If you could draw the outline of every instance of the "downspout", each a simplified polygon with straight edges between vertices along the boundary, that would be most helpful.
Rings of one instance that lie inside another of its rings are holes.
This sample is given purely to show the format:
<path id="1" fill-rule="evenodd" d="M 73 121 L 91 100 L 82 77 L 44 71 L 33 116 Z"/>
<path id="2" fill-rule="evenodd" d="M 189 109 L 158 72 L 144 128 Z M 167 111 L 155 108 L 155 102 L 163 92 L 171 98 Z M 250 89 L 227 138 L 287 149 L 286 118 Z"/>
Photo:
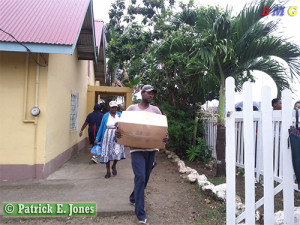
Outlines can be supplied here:
<path id="1" fill-rule="evenodd" d="M 35 100 L 35 107 L 38 107 L 38 99 L 39 83 L 39 58 L 40 54 L 38 53 L 37 52 L 37 57 L 36 72 L 36 85 Z M 37 118 L 36 116 L 35 118 Z M 36 121 L 37 123 L 37 120 Z"/>
<path id="2" fill-rule="evenodd" d="M 37 139 L 38 131 L 37 133 L 38 125 L 38 117 L 36 116 L 34 121 L 34 150 L 33 161 L 35 169 L 34 172 L 35 170 L 34 178 L 37 178 L 37 173 L 38 169 L 37 164 L 37 153 L 38 153 L 37 149 L 37 145 L 38 137 Z M 36 81 L 35 85 L 36 89 L 35 96 L 35 107 L 38 107 L 38 103 L 39 85 L 39 58 L 40 54 L 38 52 L 37 55 L 36 72 Z"/>
<path id="3" fill-rule="evenodd" d="M 35 123 L 35 120 L 27 120 L 26 115 L 27 103 L 28 87 L 28 82 L 29 66 L 29 53 L 27 53 L 26 56 L 26 60 L 25 75 L 24 92 L 24 100 L 23 117 L 23 122 L 26 123 Z"/>

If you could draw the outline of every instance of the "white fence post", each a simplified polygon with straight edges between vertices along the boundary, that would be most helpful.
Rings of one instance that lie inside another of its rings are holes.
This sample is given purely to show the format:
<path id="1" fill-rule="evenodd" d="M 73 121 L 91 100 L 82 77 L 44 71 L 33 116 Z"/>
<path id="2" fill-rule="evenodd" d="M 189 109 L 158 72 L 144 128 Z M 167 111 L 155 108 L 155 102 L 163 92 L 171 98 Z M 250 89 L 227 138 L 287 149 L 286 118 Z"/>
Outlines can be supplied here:
<path id="1" fill-rule="evenodd" d="M 255 170 L 254 165 L 254 157 L 255 153 L 254 149 L 253 120 L 253 107 L 252 90 L 252 86 L 250 82 L 245 82 L 243 85 L 243 108 L 244 130 L 244 134 L 245 156 L 245 188 L 246 186 L 245 195 L 245 210 L 246 214 L 245 217 L 246 224 L 255 224 L 255 183 L 254 174 Z"/>
<path id="2" fill-rule="evenodd" d="M 264 224 L 268 225 L 270 224 L 274 224 L 274 193 L 270 190 L 274 190 L 273 167 L 273 135 L 274 129 L 272 129 L 272 116 L 271 95 L 271 91 L 270 87 L 265 86 L 262 90 L 262 102 L 261 106 L 262 116 L 262 133 L 263 155 L 263 166 L 264 174 L 263 172 L 264 180 Z"/>
<path id="3" fill-rule="evenodd" d="M 235 145 L 235 117 L 234 94 L 235 84 L 234 78 L 228 77 L 226 80 L 226 109 L 227 113 L 226 118 L 226 155 L 225 153 L 226 161 L 226 224 L 235 224 L 235 189 L 236 191 L 235 182 L 236 184 L 235 177 L 236 150 Z"/>
<path id="4" fill-rule="evenodd" d="M 291 150 L 288 146 L 288 130 L 292 123 L 292 95 L 290 90 L 285 89 L 282 93 L 282 123 L 280 135 L 280 148 L 283 152 L 283 196 L 284 204 L 283 202 L 284 210 L 284 223 L 290 225 L 294 225 L 294 190 L 293 171 L 291 154 Z"/>

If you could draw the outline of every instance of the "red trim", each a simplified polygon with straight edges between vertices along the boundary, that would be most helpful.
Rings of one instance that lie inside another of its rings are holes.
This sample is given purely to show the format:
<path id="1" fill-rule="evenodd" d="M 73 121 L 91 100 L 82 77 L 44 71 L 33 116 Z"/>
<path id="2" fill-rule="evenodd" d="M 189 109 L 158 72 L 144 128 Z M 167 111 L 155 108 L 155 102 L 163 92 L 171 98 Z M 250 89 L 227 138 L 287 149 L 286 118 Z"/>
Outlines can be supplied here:
<path id="1" fill-rule="evenodd" d="M 94 132 L 94 138 L 96 138 L 96 124 L 95 122 L 93 126 Z M 93 143 L 92 142 L 92 144 L 93 144 Z"/>

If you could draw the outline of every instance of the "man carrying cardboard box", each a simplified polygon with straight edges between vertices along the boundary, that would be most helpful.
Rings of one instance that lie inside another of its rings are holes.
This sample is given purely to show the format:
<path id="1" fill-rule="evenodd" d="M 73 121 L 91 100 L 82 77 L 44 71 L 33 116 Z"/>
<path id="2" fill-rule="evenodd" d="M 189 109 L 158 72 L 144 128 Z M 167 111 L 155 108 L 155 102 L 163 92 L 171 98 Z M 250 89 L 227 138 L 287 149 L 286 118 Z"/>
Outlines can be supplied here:
<path id="1" fill-rule="evenodd" d="M 131 147 L 130 149 L 132 166 L 133 171 L 135 176 L 134 179 L 134 189 L 130 197 L 130 202 L 135 205 L 135 213 L 138 219 L 141 224 L 147 224 L 146 214 L 144 208 L 144 190 L 148 182 L 155 160 L 155 153 L 159 149 L 151 149 Z M 158 114 L 162 114 L 158 107 L 151 105 L 150 104 L 155 95 L 157 91 L 155 90 L 153 86 L 149 85 L 144 85 L 142 89 L 141 94 L 142 98 L 141 103 L 129 106 L 126 111 L 144 111 Z M 118 138 L 122 138 L 122 134 L 119 130 L 115 132 Z M 167 143 L 168 137 L 168 133 L 163 139 L 163 142 Z"/>

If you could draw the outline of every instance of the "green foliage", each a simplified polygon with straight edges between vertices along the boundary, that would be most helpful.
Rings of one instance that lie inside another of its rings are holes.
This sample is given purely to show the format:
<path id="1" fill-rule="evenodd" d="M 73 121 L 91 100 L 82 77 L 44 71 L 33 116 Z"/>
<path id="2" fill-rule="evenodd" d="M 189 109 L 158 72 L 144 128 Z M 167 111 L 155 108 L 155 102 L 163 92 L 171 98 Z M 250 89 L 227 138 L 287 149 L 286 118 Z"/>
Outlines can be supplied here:
<path id="1" fill-rule="evenodd" d="M 139 104 L 141 101 L 141 99 L 137 99 L 137 97 L 135 95 L 132 101 L 132 104 Z"/>
<path id="2" fill-rule="evenodd" d="M 226 183 L 226 177 L 215 177 L 213 178 L 208 178 L 208 182 L 209 181 L 215 185 L 217 185 L 221 184 Z"/>
<path id="3" fill-rule="evenodd" d="M 209 147 L 209 146 L 206 145 L 205 140 L 201 138 L 197 138 L 197 144 L 196 146 L 192 146 L 187 150 L 187 154 L 189 161 L 193 162 L 195 160 L 199 160 L 205 163 L 209 162 L 209 161 L 211 158 L 211 151 Z"/>
<path id="4" fill-rule="evenodd" d="M 254 70 L 262 71 L 271 76 L 280 90 L 289 86 L 289 81 L 294 77 L 300 77 L 300 47 L 274 34 L 278 29 L 279 23 L 272 20 L 266 20 L 261 15 L 263 6 L 275 7 L 275 0 L 257 0 L 246 6 L 235 18 L 231 14 L 231 10 L 217 7 L 197 7 L 192 0 L 188 4 L 180 3 L 180 10 L 175 12 L 173 8 L 175 1 L 154 0 L 143 0 L 142 3 L 132 0 L 126 12 L 125 0 L 116 0 L 109 13 L 111 19 L 107 27 L 107 39 L 109 43 L 107 51 L 108 61 L 108 71 L 112 81 L 115 76 L 129 87 L 133 87 L 139 84 L 153 84 L 158 91 L 154 100 L 154 104 L 161 108 L 168 117 L 169 123 L 169 141 L 167 148 L 174 151 L 178 154 L 184 156 L 188 148 L 192 145 L 193 131 L 195 120 L 196 105 L 216 98 L 220 99 L 219 122 L 224 118 L 223 107 L 225 103 L 225 80 L 229 75 L 235 78 L 237 89 L 240 89 L 245 81 L 254 81 L 253 74 Z M 189 149 L 190 154 L 200 154 L 198 145 Z M 286 71 L 285 66 L 278 59 L 282 60 L 287 63 L 290 75 Z M 143 17 L 141 22 L 137 20 L 137 16 Z M 126 70 L 128 77 L 123 77 Z"/>
<path id="5" fill-rule="evenodd" d="M 299 46 L 289 42 L 281 37 L 274 35 L 279 27 L 279 23 L 273 19 L 267 20 L 259 14 L 264 6 L 269 6 L 271 10 L 276 4 L 275 0 L 264 0 L 260 1 L 254 1 L 245 7 L 236 17 L 232 17 L 230 9 L 223 10 L 216 7 L 201 8 L 201 10 L 197 10 L 192 8 L 183 8 L 178 17 L 183 24 L 192 25 L 194 33 L 199 34 L 193 39 L 191 39 L 191 53 L 190 57 L 194 67 L 202 68 L 215 79 L 218 80 L 219 91 L 220 109 L 224 104 L 225 98 L 223 98 L 224 93 L 225 79 L 229 76 L 234 76 L 238 91 L 245 81 L 254 81 L 252 73 L 256 70 L 267 73 L 275 82 L 279 90 L 285 88 L 289 88 L 289 81 L 294 77 L 299 77 L 300 73 L 300 63 L 299 65 L 300 50 Z M 285 67 L 278 59 L 285 61 L 289 68 L 291 76 L 287 74 Z M 219 109 L 219 120 L 224 117 L 224 113 Z M 203 79 L 200 75 L 197 79 Z"/>
<path id="6" fill-rule="evenodd" d="M 138 85 L 141 81 L 141 77 L 139 76 L 135 76 L 137 77 L 134 77 L 132 81 L 129 80 L 125 82 L 125 86 L 128 87 L 132 88 Z"/>
<path id="7" fill-rule="evenodd" d="M 187 108 L 184 112 L 184 110 L 177 109 L 169 104 L 165 103 L 161 105 L 162 112 L 167 116 L 168 120 L 168 125 L 169 139 L 167 145 L 167 149 L 176 152 L 177 155 L 182 156 L 180 157 L 185 156 L 186 149 L 188 148 L 192 141 L 193 131 L 193 124 L 194 126 L 193 115 L 194 113 L 192 109 L 188 110 Z"/>
<path id="8" fill-rule="evenodd" d="M 225 205 L 224 203 L 220 205 L 220 208 L 221 212 L 226 213 L 226 203 Z M 224 183 L 225 183 L 225 182 L 224 181 Z"/>
<path id="9" fill-rule="evenodd" d="M 245 173 L 245 169 L 243 168 L 237 168 L 237 170 L 240 174 L 244 175 Z"/>

